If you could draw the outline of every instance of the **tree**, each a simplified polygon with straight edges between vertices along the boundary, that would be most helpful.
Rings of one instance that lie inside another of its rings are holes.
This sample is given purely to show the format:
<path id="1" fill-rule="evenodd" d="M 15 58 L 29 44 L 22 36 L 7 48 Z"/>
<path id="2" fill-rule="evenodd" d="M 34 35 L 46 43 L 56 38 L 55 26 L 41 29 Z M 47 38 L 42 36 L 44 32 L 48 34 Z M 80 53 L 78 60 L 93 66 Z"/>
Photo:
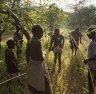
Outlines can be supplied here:
<path id="1" fill-rule="evenodd" d="M 53 28 L 60 27 L 62 23 L 62 21 L 65 21 L 63 20 L 64 16 L 64 11 L 56 6 L 57 5 L 53 4 L 51 5 L 50 5 L 46 14 L 48 27 L 49 27 L 50 31 L 53 31 L 55 29 Z"/>
<path id="2" fill-rule="evenodd" d="M 70 15 L 69 24 L 71 27 L 76 27 L 77 26 L 81 28 L 82 27 L 87 27 L 85 26 L 89 27 L 91 25 L 96 25 L 95 21 L 96 23 L 96 7 L 92 5 L 88 7 L 83 7 L 79 9 L 75 14 L 75 12 Z"/>

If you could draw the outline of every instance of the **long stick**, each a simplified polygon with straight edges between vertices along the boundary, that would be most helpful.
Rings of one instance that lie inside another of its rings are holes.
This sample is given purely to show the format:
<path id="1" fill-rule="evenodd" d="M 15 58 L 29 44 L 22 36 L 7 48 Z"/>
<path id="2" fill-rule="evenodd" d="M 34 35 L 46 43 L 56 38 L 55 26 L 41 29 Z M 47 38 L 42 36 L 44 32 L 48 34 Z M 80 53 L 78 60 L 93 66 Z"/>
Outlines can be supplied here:
<path id="1" fill-rule="evenodd" d="M 2 85 L 10 81 L 22 76 L 27 75 L 27 73 L 23 73 L 23 74 L 13 77 L 4 81 L 0 83 L 0 85 Z"/>
<path id="2" fill-rule="evenodd" d="M 28 41 L 30 41 L 31 38 L 30 37 L 29 33 L 25 30 L 21 24 L 20 24 L 19 19 L 16 14 L 15 14 L 10 10 L 5 10 L 7 11 L 3 10 L 0 10 L 0 13 L 8 15 L 10 15 L 14 20 L 17 25 L 20 25 L 21 28 L 21 33 L 22 31 Z"/>

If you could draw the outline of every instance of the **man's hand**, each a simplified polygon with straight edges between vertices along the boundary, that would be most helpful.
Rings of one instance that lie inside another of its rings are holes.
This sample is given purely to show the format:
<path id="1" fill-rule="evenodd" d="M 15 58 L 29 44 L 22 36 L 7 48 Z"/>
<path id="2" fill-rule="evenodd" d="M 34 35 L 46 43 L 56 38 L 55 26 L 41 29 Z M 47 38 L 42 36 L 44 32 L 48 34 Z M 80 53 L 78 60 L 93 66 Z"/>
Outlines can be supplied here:
<path id="1" fill-rule="evenodd" d="M 84 64 L 87 64 L 88 63 L 88 59 L 85 59 L 84 62 Z"/>
<path id="2" fill-rule="evenodd" d="M 46 51 L 43 51 L 43 58 L 47 57 L 46 56 Z"/>

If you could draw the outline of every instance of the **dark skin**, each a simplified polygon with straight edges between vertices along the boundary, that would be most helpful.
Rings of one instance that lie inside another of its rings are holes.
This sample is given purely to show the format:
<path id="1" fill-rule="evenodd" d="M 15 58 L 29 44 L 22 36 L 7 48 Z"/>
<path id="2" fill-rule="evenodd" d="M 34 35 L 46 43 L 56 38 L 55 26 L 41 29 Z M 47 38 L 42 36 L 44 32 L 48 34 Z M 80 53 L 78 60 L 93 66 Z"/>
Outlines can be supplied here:
<path id="1" fill-rule="evenodd" d="M 95 33 L 91 33 L 87 35 L 90 40 L 91 38 L 92 42 L 95 38 L 96 39 Z M 89 58 L 84 60 L 84 63 L 87 64 L 88 62 L 89 61 L 96 60 L 96 56 L 92 57 L 94 58 Z"/>
<path id="2" fill-rule="evenodd" d="M 13 54 L 9 56 L 11 57 L 6 59 L 10 60 L 11 63 L 12 61 L 14 67 L 15 65 L 16 69 L 18 67 L 18 63 L 17 60 L 14 55 L 13 51 L 15 47 L 15 41 L 14 43 L 10 43 L 10 45 L 7 44 L 9 50 L 12 51 Z M 8 51 L 7 53 L 9 54 Z"/>
<path id="3" fill-rule="evenodd" d="M 78 49 L 79 43 L 82 43 L 81 40 L 82 35 L 81 34 L 79 31 L 79 29 L 75 29 L 77 30 L 71 32 L 70 35 L 70 41 L 72 53 L 73 56 L 74 52 L 76 56 L 76 54 Z"/>
<path id="4" fill-rule="evenodd" d="M 13 77 L 13 75 L 14 73 L 19 73 L 20 71 L 18 67 L 18 62 L 17 62 L 17 59 L 15 57 L 13 52 L 13 49 L 15 48 L 15 42 L 14 43 L 12 42 L 10 44 L 7 44 L 8 48 L 6 49 L 6 52 L 5 52 L 5 60 L 8 65 L 8 66 L 11 66 L 11 68 L 9 67 L 8 68 L 10 68 L 11 70 L 8 69 L 9 71 L 8 72 L 10 74 L 10 77 Z M 21 82 L 20 78 L 17 79 L 18 84 L 22 86 L 22 82 Z M 12 66 L 14 69 L 12 69 Z M 9 56 L 8 54 L 10 54 Z M 8 59 L 8 57 L 10 58 Z M 14 69 L 16 69 L 14 70 Z M 16 71 L 14 72 L 14 71 Z M 11 40 L 12 41 L 12 40 Z M 10 63 L 9 62 L 10 62 Z"/>
<path id="5" fill-rule="evenodd" d="M 59 34 L 61 33 L 59 31 L 58 29 L 56 33 L 56 30 L 55 33 L 52 37 L 52 39 L 50 43 L 49 52 L 53 49 L 51 48 L 57 47 L 58 45 L 59 48 L 63 48 L 64 44 L 64 40 L 65 41 L 63 36 Z M 59 70 L 58 71 L 62 70 L 61 69 L 61 57 L 62 53 L 61 52 L 59 53 L 54 53 L 54 63 L 56 66 L 57 60 L 58 59 L 59 66 Z M 62 40 L 62 45 L 61 43 Z M 52 46 L 53 44 L 53 47 Z"/>
<path id="6" fill-rule="evenodd" d="M 31 39 L 30 35 L 27 31 L 25 28 L 24 30 L 24 28 L 20 23 L 18 18 L 13 12 L 8 10 L 4 11 L 5 10 L 1 11 L 0 9 L 0 13 L 5 14 L 10 14 L 10 15 L 14 20 L 15 21 L 14 24 L 15 26 L 19 25 L 20 26 L 20 30 L 25 36 L 27 40 L 27 43 L 30 43 Z M 47 94 L 46 92 L 45 94 Z M 49 92 L 48 94 L 50 94 Z"/>
<path id="7" fill-rule="evenodd" d="M 88 87 L 89 87 L 89 91 L 92 92 L 91 94 L 94 94 L 95 79 L 96 80 L 96 71 L 93 69 L 90 68 L 90 65 L 88 70 Z M 91 33 L 87 34 L 88 38 L 91 39 L 93 41 L 96 39 L 96 35 L 95 32 L 92 32 L 90 31 Z M 91 61 L 96 61 L 96 56 L 84 60 L 84 62 L 85 64 L 88 64 L 88 61 L 90 63 Z M 94 74 L 92 75 L 92 74 Z M 94 75 L 94 76 L 93 76 Z"/>
<path id="8" fill-rule="evenodd" d="M 33 37 L 32 38 L 30 42 L 30 43 L 27 44 L 26 55 L 26 59 L 28 64 L 31 64 L 29 62 L 31 57 L 32 60 L 38 61 L 42 61 L 43 64 L 44 57 L 43 59 L 42 49 L 42 45 L 40 39 L 41 39 L 43 35 L 43 30 L 41 33 L 40 27 L 38 30 L 38 26 L 34 26 L 35 28 L 35 29 L 32 28 Z M 29 85 L 28 85 L 30 90 L 32 93 L 33 94 L 51 94 L 51 93 L 48 81 L 47 80 L 46 75 L 45 77 L 45 91 L 39 91 L 34 89 L 34 87 L 33 87 Z M 39 32 L 35 33 L 36 32 L 36 27 Z"/>
<path id="9" fill-rule="evenodd" d="M 17 57 L 18 59 L 21 54 L 21 51 L 23 39 L 23 36 L 20 31 L 19 33 L 20 30 L 20 27 L 18 26 L 16 26 L 16 32 L 14 34 L 14 41 L 16 42 L 17 52 Z"/>

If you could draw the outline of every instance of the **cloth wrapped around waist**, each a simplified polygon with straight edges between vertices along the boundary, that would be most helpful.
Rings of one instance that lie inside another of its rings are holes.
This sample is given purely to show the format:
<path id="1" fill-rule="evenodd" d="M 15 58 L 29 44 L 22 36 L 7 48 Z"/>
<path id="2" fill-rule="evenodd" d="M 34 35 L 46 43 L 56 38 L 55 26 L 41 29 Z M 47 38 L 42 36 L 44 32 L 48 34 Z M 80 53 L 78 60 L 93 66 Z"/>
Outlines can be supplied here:
<path id="1" fill-rule="evenodd" d="M 62 53 L 62 48 L 58 47 L 54 47 L 53 50 L 54 53 Z"/>
<path id="2" fill-rule="evenodd" d="M 34 88 L 39 91 L 44 91 L 45 89 L 45 65 L 43 61 L 35 61 L 30 59 L 29 61 L 28 70 L 28 85 L 32 86 Z"/>

